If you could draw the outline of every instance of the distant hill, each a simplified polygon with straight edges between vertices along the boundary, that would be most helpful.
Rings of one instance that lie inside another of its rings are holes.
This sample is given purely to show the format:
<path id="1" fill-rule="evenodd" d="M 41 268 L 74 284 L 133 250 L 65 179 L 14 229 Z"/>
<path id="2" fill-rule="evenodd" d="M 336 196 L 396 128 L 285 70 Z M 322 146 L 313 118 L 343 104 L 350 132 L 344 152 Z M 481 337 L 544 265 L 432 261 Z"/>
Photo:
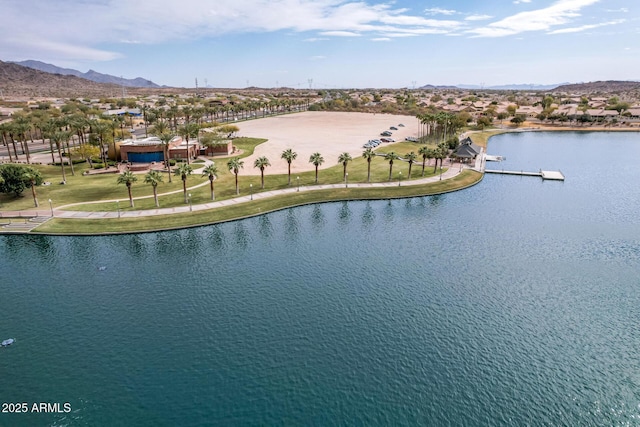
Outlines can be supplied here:
<path id="1" fill-rule="evenodd" d="M 489 86 L 463 84 L 459 84 L 454 86 L 448 86 L 438 85 L 440 86 L 428 85 L 423 86 L 419 89 L 454 89 L 477 90 L 511 90 L 524 91 L 529 90 L 540 91 L 553 89 L 559 86 L 559 84 L 548 85 L 530 84 L 513 84 Z"/>
<path id="2" fill-rule="evenodd" d="M 49 97 L 96 97 L 118 95 L 123 91 L 119 85 L 98 83 L 82 78 L 70 75 L 53 74 L 37 70 L 14 63 L 0 61 L 0 89 L 4 96 L 26 96 Z"/>
<path id="3" fill-rule="evenodd" d="M 575 93 L 585 94 L 601 92 L 602 93 L 614 93 L 618 92 L 621 93 L 636 90 L 640 90 L 640 82 L 632 81 L 597 81 L 595 82 L 572 84 L 567 84 L 559 86 L 554 90 L 558 92 Z"/>
<path id="4" fill-rule="evenodd" d="M 469 89 L 502 90 L 506 90 L 525 91 L 529 90 L 538 91 L 550 90 L 555 88 L 559 86 L 560 84 L 543 85 L 539 84 L 512 84 L 500 85 L 488 86 L 470 85 L 466 85 L 462 84 L 457 87 L 465 89 Z"/>
<path id="5" fill-rule="evenodd" d="M 93 70 L 83 73 L 74 69 L 62 68 L 55 65 L 33 60 L 25 60 L 27 61 L 15 62 L 15 63 L 20 65 L 48 73 L 66 75 L 70 75 L 85 79 L 99 83 L 106 83 L 129 87 L 144 88 L 160 88 L 160 86 L 149 80 L 140 77 L 133 79 L 127 79 L 110 75 L 97 72 Z"/>

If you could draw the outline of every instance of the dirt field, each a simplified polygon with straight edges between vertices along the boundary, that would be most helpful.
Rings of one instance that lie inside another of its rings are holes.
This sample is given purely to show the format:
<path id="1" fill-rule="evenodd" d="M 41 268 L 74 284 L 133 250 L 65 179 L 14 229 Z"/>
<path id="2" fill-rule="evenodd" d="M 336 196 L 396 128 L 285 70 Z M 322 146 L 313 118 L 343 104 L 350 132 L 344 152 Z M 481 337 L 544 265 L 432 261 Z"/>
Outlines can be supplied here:
<path id="1" fill-rule="evenodd" d="M 268 138 L 267 142 L 257 147 L 253 155 L 244 159 L 243 175 L 260 175 L 259 169 L 252 167 L 256 157 L 266 156 L 272 165 L 265 170 L 265 174 L 278 174 L 287 172 L 287 162 L 281 159 L 281 153 L 289 147 L 298 154 L 291 166 L 292 173 L 314 170 L 314 166 L 308 160 L 312 153 L 319 152 L 325 161 L 321 169 L 336 165 L 338 157 L 342 152 L 349 152 L 353 158 L 361 156 L 363 150 L 362 145 L 370 139 L 379 139 L 381 132 L 394 125 L 398 130 L 390 137 L 400 142 L 407 136 L 417 136 L 419 123 L 417 118 L 410 116 L 358 113 L 324 112 L 304 112 L 293 114 L 237 123 L 240 129 L 239 136 L 247 137 Z M 398 124 L 405 124 L 400 128 Z"/>

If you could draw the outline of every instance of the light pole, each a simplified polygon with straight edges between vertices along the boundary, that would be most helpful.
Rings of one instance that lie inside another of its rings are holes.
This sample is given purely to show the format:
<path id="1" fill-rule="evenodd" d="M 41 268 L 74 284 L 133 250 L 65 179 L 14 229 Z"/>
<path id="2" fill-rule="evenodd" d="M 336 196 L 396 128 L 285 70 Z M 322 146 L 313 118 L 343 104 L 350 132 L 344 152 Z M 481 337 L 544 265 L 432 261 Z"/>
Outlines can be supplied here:
<path id="1" fill-rule="evenodd" d="M 191 213 L 192 211 L 192 206 L 191 193 L 189 193 L 188 195 L 189 209 Z"/>
<path id="2" fill-rule="evenodd" d="M 117 209 L 117 216 L 119 219 L 121 215 L 120 213 L 119 200 L 116 201 Z"/>
<path id="3" fill-rule="evenodd" d="M 442 161 L 441 159 L 440 166 L 440 175 L 439 180 L 442 180 Z"/>
<path id="4" fill-rule="evenodd" d="M 297 183 L 297 192 L 299 192 L 300 185 L 299 176 L 296 177 Z"/>
<path id="5" fill-rule="evenodd" d="M 348 173 L 345 173 L 345 188 L 348 188 Z"/>
<path id="6" fill-rule="evenodd" d="M 252 184 L 250 184 L 250 200 L 253 200 L 253 197 Z"/>
<path id="7" fill-rule="evenodd" d="M 50 207 L 51 213 L 51 217 L 54 217 L 53 207 L 52 205 L 52 201 L 53 200 L 49 199 L 48 200 Z"/>
<path id="8" fill-rule="evenodd" d="M 399 177 L 398 186 L 402 186 L 401 185 L 402 172 L 400 171 L 399 173 Z"/>

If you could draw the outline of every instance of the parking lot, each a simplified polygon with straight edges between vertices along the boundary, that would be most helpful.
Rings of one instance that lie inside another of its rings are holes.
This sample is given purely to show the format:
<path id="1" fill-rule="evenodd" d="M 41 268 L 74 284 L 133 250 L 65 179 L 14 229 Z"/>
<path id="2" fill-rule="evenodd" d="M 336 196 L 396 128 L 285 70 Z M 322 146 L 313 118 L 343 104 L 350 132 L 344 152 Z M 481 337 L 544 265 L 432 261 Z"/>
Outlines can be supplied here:
<path id="1" fill-rule="evenodd" d="M 267 143 L 258 146 L 253 155 L 244 160 L 243 175 L 260 175 L 260 170 L 252 167 L 256 157 L 266 156 L 272 165 L 265 170 L 267 174 L 287 173 L 287 163 L 280 158 L 282 152 L 289 148 L 293 149 L 298 155 L 291 165 L 292 174 L 314 170 L 314 165 L 308 162 L 311 153 L 318 152 L 323 156 L 325 161 L 321 169 L 327 168 L 335 165 L 340 154 L 347 151 L 354 158 L 362 156 L 363 144 L 372 139 L 381 139 L 380 133 L 394 126 L 399 130 L 391 130 L 393 140 L 402 141 L 408 136 L 418 136 L 419 120 L 411 116 L 340 112 L 308 112 L 268 118 L 239 123 L 240 131 L 239 136 L 267 138 Z"/>

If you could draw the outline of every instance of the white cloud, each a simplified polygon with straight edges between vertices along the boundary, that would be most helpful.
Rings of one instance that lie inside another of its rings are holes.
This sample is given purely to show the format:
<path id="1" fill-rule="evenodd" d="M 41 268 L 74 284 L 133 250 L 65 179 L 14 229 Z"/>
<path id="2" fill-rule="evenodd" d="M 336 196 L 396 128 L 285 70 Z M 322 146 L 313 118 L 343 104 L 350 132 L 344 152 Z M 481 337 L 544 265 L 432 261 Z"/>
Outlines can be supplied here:
<path id="1" fill-rule="evenodd" d="M 560 34 L 575 33 L 606 26 L 622 24 L 626 20 L 617 20 L 598 24 L 583 25 L 578 27 L 566 28 L 555 30 L 548 33 L 549 34 Z"/>
<path id="2" fill-rule="evenodd" d="M 343 37 L 359 37 L 362 35 L 361 34 L 353 32 L 345 31 L 328 31 L 324 32 L 319 33 L 324 36 Z"/>
<path id="3" fill-rule="evenodd" d="M 326 56 L 318 55 L 317 56 L 313 56 L 309 58 L 309 59 L 313 61 L 322 60 L 326 59 Z"/>
<path id="4" fill-rule="evenodd" d="M 517 4 L 526 3 L 531 3 L 531 0 L 514 0 L 513 3 L 517 5 Z"/>
<path id="5" fill-rule="evenodd" d="M 450 10 L 439 8 L 429 8 L 424 10 L 424 13 L 428 15 L 454 15 L 458 13 L 458 12 L 454 10 Z"/>
<path id="6" fill-rule="evenodd" d="M 17 60 L 23 60 L 36 58 L 40 60 L 44 60 L 55 61 L 56 59 L 63 58 L 74 61 L 80 60 L 99 61 L 108 61 L 122 57 L 119 53 L 106 50 L 102 50 L 80 45 L 52 40 L 44 39 L 32 35 L 29 37 L 17 37 L 10 35 L 4 37 L 0 50 L 0 57 L 5 58 L 11 56 Z M 20 46 L 19 52 L 11 52 L 11 46 Z"/>
<path id="7" fill-rule="evenodd" d="M 518 34 L 523 32 L 536 31 L 548 31 L 555 26 L 564 25 L 581 16 L 579 12 L 582 8 L 592 5 L 601 0 L 559 0 L 550 6 L 542 9 L 524 12 L 519 13 L 490 24 L 488 26 L 469 30 L 468 33 L 472 34 L 476 37 L 500 37 Z"/>
<path id="8" fill-rule="evenodd" d="M 379 38 L 374 38 L 370 39 L 373 41 L 380 42 L 386 42 L 391 41 L 391 39 L 386 37 L 381 37 Z"/>
<path id="9" fill-rule="evenodd" d="M 42 39 L 68 48 L 60 60 L 75 56 L 91 59 L 109 60 L 119 54 L 109 51 L 119 44 L 158 44 L 168 41 L 194 40 L 205 37 L 215 38 L 227 34 L 255 33 L 285 31 L 296 33 L 316 32 L 319 37 L 307 37 L 304 41 L 317 41 L 325 37 L 350 37 L 397 32 L 409 30 L 415 34 L 434 34 L 462 28 L 461 21 L 430 19 L 412 14 L 406 8 L 395 7 L 394 1 L 382 0 L 382 4 L 357 0 L 215 0 L 179 0 L 137 0 L 132 2 L 123 0 L 68 0 L 57 2 L 42 0 L 2 0 L 2 21 L 0 29 L 11 23 L 11 34 L 15 36 L 9 45 L 3 38 L 1 50 L 11 57 L 24 50 L 27 45 L 35 46 Z M 443 9 L 430 9 L 434 14 L 451 15 L 459 12 Z M 96 49 L 108 45 L 108 50 Z"/>
<path id="10" fill-rule="evenodd" d="M 493 16 L 489 15 L 470 15 L 465 18 L 466 21 L 477 21 L 488 20 L 493 18 Z"/>

